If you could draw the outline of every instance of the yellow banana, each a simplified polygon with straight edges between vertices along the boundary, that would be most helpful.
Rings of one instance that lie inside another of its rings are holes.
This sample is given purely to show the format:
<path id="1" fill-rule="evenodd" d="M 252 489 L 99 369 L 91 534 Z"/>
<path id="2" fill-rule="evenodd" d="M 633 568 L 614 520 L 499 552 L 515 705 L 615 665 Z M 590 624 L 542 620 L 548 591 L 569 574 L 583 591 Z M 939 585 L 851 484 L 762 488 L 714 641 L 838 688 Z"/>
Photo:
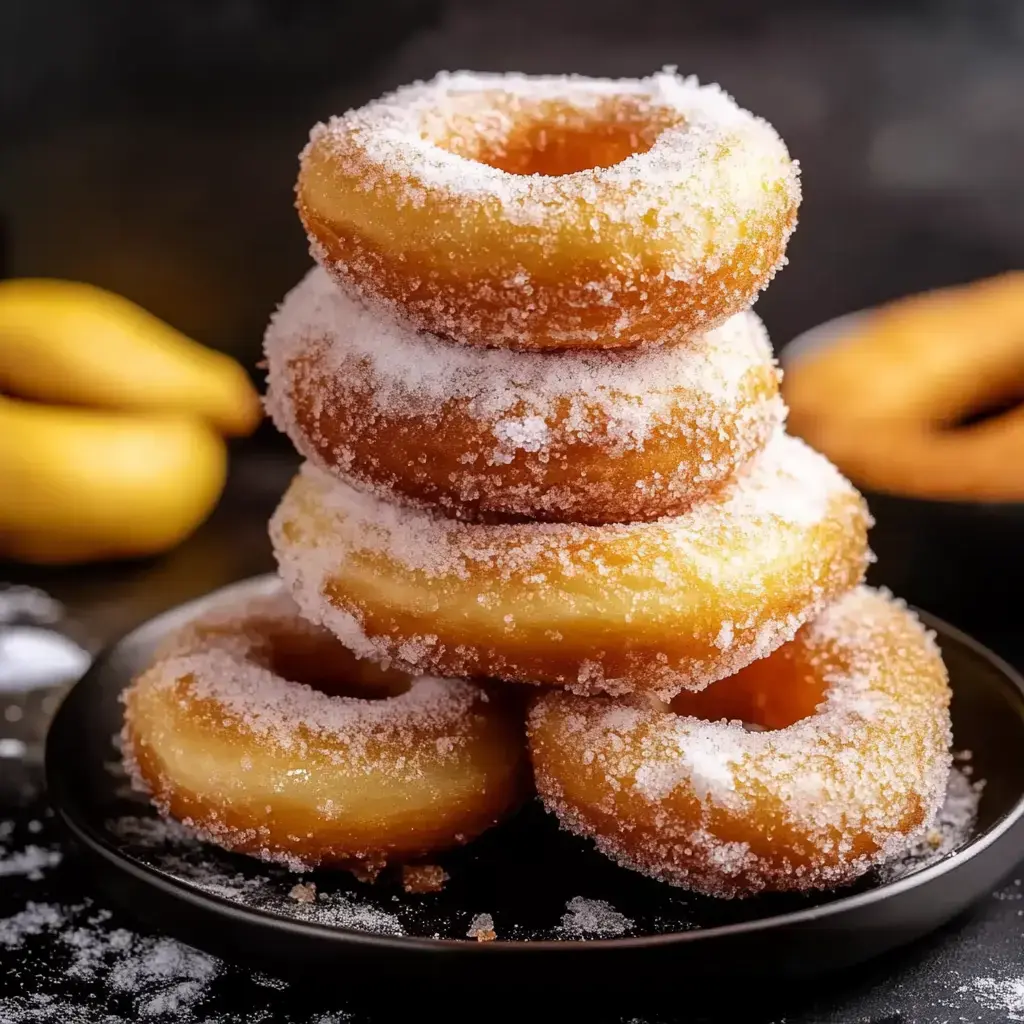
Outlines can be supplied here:
<path id="1" fill-rule="evenodd" d="M 221 493 L 226 477 L 227 454 L 224 442 L 209 425 L 194 417 L 154 414 L 125 415 L 114 412 L 42 405 L 0 397 L 0 556 L 41 564 L 57 564 L 159 553 L 182 540 L 208 515 Z"/>
<path id="2" fill-rule="evenodd" d="M 243 369 L 231 358 L 200 345 L 125 298 L 87 284 L 45 279 L 15 279 L 0 282 L 0 391 L 40 401 L 165 413 L 187 413 L 206 420 L 228 435 L 249 434 L 261 417 L 260 400 Z"/>

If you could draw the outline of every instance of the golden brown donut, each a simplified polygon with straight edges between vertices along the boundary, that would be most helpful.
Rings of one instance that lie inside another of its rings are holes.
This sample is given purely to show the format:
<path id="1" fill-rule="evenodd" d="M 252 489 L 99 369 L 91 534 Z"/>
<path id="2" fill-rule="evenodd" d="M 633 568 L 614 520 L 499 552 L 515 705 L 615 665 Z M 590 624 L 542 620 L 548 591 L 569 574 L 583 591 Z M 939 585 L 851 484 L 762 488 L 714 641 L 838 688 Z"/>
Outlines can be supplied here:
<path id="1" fill-rule="evenodd" d="M 924 498 L 993 501 L 1024 501 L 1024 346 L 1024 272 L 1017 272 L 975 283 L 910 297 L 862 316 L 838 342 L 798 355 L 787 367 L 784 393 L 791 409 L 790 428 L 827 453 L 857 483 L 879 491 Z M 1003 405 L 1010 407 L 993 417 L 964 424 L 978 414 Z"/>
<path id="2" fill-rule="evenodd" d="M 879 862 L 904 851 L 932 823 L 945 794 L 951 740 L 947 675 L 937 647 L 911 611 L 884 593 L 860 587 L 838 601 L 777 652 L 699 693 L 681 694 L 667 710 L 552 691 L 537 697 L 529 717 L 529 738 L 538 790 L 546 806 L 571 830 L 594 839 L 599 850 L 626 867 L 708 895 L 732 897 L 767 891 L 826 888 L 848 883 Z"/>
<path id="3" fill-rule="evenodd" d="M 597 348 L 669 343 L 714 326 L 747 307 L 781 265 L 800 199 L 797 167 L 772 127 L 740 108 L 718 88 L 665 72 L 640 80 L 459 73 L 406 87 L 314 128 L 301 158 L 296 201 L 315 256 L 340 282 L 434 335 L 472 344 L 530 349 Z"/>
<path id="4" fill-rule="evenodd" d="M 606 352 L 530 353 L 456 346 L 382 320 L 339 289 L 318 267 L 288 296 L 267 330 L 268 407 L 275 421 L 306 458 L 386 498 L 434 504 L 458 518 L 514 517 L 595 523 L 648 520 L 679 513 L 729 480 L 761 449 L 784 418 L 777 373 L 764 327 L 752 312 L 741 313 L 683 347 Z"/>
<path id="5" fill-rule="evenodd" d="M 125 693 L 124 751 L 130 773 L 161 813 L 178 819 L 216 845 L 301 869 L 317 865 L 356 867 L 372 873 L 386 863 L 411 859 L 465 843 L 505 817 L 524 796 L 522 720 L 510 698 L 465 681 L 410 677 L 354 658 L 334 637 L 302 620 L 276 580 L 266 596 L 245 601 L 224 599 L 174 637 Z"/>
<path id="6" fill-rule="evenodd" d="M 484 524 L 460 522 L 418 509 L 387 504 L 307 465 L 290 487 L 271 522 L 271 538 L 282 577 L 305 617 L 329 627 L 357 655 L 434 673 L 568 686 L 580 693 L 644 691 L 670 697 L 684 688 L 698 689 L 733 672 L 792 638 L 798 627 L 861 579 L 867 562 L 867 512 L 860 497 L 824 458 L 793 438 L 779 434 L 738 481 L 681 516 L 642 523 L 595 526 L 543 523 Z"/>

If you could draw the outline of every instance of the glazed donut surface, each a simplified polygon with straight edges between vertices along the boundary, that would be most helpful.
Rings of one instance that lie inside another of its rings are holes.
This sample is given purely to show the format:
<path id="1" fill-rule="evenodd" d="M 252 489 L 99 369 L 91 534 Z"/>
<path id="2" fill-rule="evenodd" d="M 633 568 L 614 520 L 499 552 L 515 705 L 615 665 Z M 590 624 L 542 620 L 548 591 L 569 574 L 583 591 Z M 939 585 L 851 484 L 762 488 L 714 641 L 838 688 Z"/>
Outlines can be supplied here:
<path id="1" fill-rule="evenodd" d="M 594 838 L 598 849 L 624 866 L 709 895 L 732 897 L 770 890 L 825 888 L 848 883 L 879 862 L 904 851 L 931 824 L 943 801 L 950 762 L 949 692 L 945 668 L 933 640 L 906 606 L 883 593 L 860 587 L 837 602 L 777 652 L 697 694 L 681 694 L 668 711 L 551 691 L 537 697 L 529 717 L 529 737 L 538 790 L 546 806 L 571 830 Z M 768 730 L 749 732 L 744 722 Z"/>
<path id="2" fill-rule="evenodd" d="M 472 344 L 541 349 L 662 344 L 712 327 L 748 306 L 781 265 L 800 199 L 797 166 L 770 125 L 741 109 L 722 90 L 665 72 L 638 81 L 459 73 L 408 86 L 314 128 L 301 160 L 296 202 L 316 258 L 344 284 L 435 335 Z"/>
<path id="3" fill-rule="evenodd" d="M 503 818 L 524 797 L 522 717 L 505 698 L 467 681 L 409 677 L 354 658 L 334 637 L 300 619 L 292 601 L 279 590 L 264 597 L 218 607 L 170 639 L 153 664 L 125 692 L 124 748 L 130 773 L 160 811 L 194 828 L 201 837 L 222 847 L 293 866 L 360 866 L 374 871 L 389 861 L 413 858 L 467 842 Z"/>
<path id="4" fill-rule="evenodd" d="M 868 559 L 866 536 L 868 517 L 861 498 L 824 458 L 794 439 L 779 434 L 738 481 L 681 516 L 644 523 L 598 526 L 566 524 L 470 524 L 380 502 L 307 465 L 290 487 L 271 522 L 271 538 L 282 577 L 307 618 L 325 625 L 358 655 L 444 674 L 563 685 L 583 693 L 644 691 L 671 696 L 683 688 L 700 688 L 764 655 L 792 637 L 800 625 L 861 579 Z"/>
<path id="5" fill-rule="evenodd" d="M 683 347 L 612 352 L 518 353 L 453 345 L 381 320 L 340 290 L 322 269 L 314 269 L 284 302 L 267 333 L 268 409 L 304 457 L 383 496 L 433 504 L 462 519 L 499 516 L 596 523 L 648 520 L 679 513 L 732 478 L 762 448 L 784 419 L 776 369 L 764 327 L 753 313 L 741 313 Z"/>
<path id="6" fill-rule="evenodd" d="M 790 406 L 792 428 L 834 459 L 858 483 L 882 492 L 945 500 L 1024 501 L 1024 309 L 1024 271 L 904 299 L 869 313 L 851 327 L 849 336 L 796 358 L 787 369 L 785 393 Z M 977 415 L 995 407 L 1002 411 L 977 421 Z"/>

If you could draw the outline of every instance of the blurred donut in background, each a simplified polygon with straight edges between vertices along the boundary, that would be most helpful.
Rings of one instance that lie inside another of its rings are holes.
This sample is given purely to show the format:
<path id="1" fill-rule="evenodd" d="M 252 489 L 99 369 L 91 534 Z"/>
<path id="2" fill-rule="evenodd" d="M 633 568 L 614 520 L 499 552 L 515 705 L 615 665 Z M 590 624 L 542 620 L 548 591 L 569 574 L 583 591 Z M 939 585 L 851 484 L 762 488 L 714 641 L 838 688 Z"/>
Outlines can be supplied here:
<path id="1" fill-rule="evenodd" d="M 985 280 L 908 297 L 849 320 L 849 331 L 840 333 L 833 344 L 802 347 L 788 363 L 783 391 L 790 408 L 790 429 L 827 454 L 855 484 L 881 492 L 929 499 L 1004 502 L 1024 499 L 1024 272 L 1013 272 Z"/>

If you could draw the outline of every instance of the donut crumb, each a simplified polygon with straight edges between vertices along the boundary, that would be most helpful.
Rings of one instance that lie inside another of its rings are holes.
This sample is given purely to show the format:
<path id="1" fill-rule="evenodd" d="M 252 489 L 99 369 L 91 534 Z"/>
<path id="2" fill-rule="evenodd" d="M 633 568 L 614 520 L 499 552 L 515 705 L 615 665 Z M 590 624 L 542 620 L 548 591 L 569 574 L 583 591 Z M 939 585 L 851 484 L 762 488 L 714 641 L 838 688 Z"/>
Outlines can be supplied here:
<path id="1" fill-rule="evenodd" d="M 357 881 L 367 884 L 374 884 L 381 873 L 385 866 L 385 862 L 374 860 L 366 860 L 349 866 L 348 870 L 354 876 Z"/>
<path id="2" fill-rule="evenodd" d="M 307 883 L 296 883 L 289 892 L 289 897 L 298 902 L 307 904 L 315 902 L 316 898 L 316 885 L 312 882 Z"/>
<path id="3" fill-rule="evenodd" d="M 479 942 L 487 942 L 495 940 L 497 936 L 494 925 L 492 915 L 486 913 L 477 914 L 472 920 L 467 933 L 467 937 L 475 939 Z"/>
<path id="4" fill-rule="evenodd" d="M 403 865 L 402 870 L 402 886 L 406 893 L 415 894 L 434 893 L 442 891 L 449 877 L 443 868 L 436 864 L 421 864 L 419 865 Z"/>

